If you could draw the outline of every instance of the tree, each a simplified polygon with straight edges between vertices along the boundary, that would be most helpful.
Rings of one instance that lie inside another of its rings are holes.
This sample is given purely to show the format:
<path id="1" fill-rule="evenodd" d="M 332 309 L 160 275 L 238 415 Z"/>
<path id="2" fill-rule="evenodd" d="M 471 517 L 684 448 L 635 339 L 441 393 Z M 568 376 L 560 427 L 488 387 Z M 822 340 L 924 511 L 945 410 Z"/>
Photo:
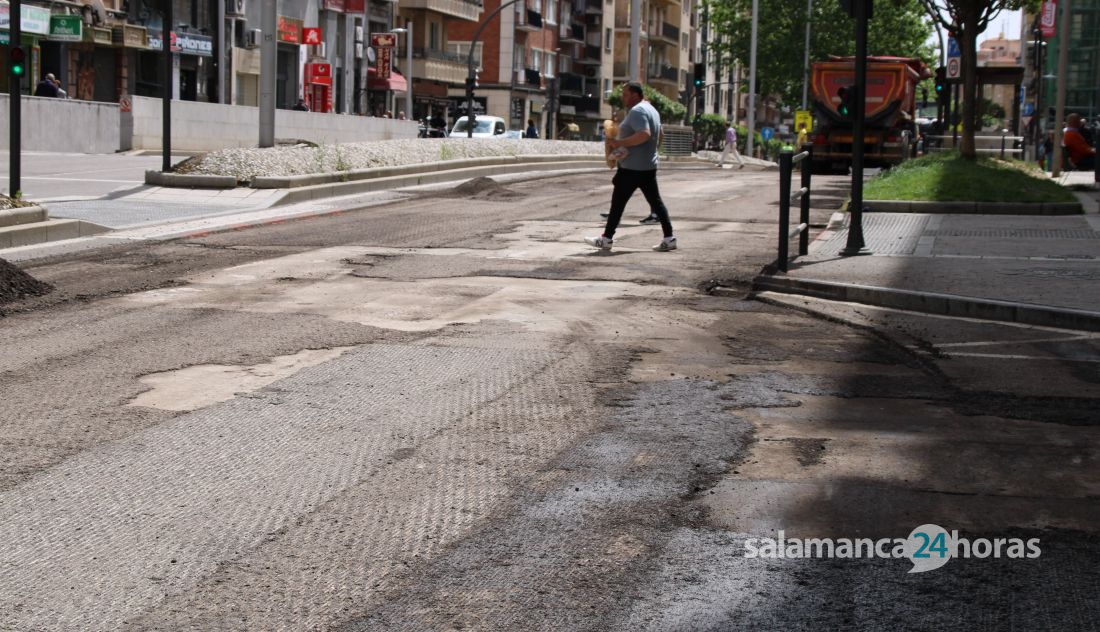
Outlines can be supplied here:
<path id="1" fill-rule="evenodd" d="M 650 102 L 661 118 L 662 122 L 669 123 L 683 119 L 687 111 L 685 106 L 668 98 L 663 94 L 647 85 L 643 85 L 644 96 L 646 100 Z M 620 110 L 623 106 L 622 95 L 623 83 L 616 87 L 606 101 L 615 108 Z"/>
<path id="2" fill-rule="evenodd" d="M 929 16 L 957 39 L 961 54 L 961 73 L 963 81 L 962 132 L 960 140 L 960 152 L 963 158 L 976 161 L 977 154 L 974 140 L 977 104 L 977 38 L 1003 10 L 1016 10 L 1021 8 L 1036 11 L 1040 0 L 920 0 Z"/>
<path id="3" fill-rule="evenodd" d="M 759 17 L 757 67 L 757 92 L 762 95 L 778 95 L 786 103 L 800 102 L 802 89 L 806 19 L 805 3 L 788 0 L 759 0 Z M 918 57 L 931 64 L 935 58 L 934 52 L 927 42 L 933 31 L 920 0 L 879 0 L 869 25 L 868 54 Z M 721 64 L 728 65 L 736 60 L 748 66 L 751 26 L 751 0 L 708 0 L 709 25 L 719 33 L 720 43 L 711 47 Z M 855 55 L 854 21 L 841 9 L 838 0 L 813 0 L 810 61 L 823 61 L 831 55 L 846 56 Z"/>

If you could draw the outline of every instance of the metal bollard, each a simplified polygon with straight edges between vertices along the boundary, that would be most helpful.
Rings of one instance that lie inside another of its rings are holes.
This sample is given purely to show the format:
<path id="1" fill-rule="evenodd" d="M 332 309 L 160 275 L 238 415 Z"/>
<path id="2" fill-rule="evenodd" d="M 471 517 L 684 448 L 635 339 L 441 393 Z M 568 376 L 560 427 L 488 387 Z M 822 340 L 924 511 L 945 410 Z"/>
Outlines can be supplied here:
<path id="1" fill-rule="evenodd" d="M 801 205 L 800 210 L 800 223 L 806 225 L 807 229 L 802 231 L 800 235 L 799 250 L 799 255 L 804 256 L 808 254 L 808 231 L 810 212 L 810 197 L 812 170 L 812 156 L 813 146 L 807 146 L 805 150 L 808 154 L 801 162 L 801 185 L 805 192 L 802 196 L 800 201 Z"/>
<path id="2" fill-rule="evenodd" d="M 778 258 L 777 262 L 778 268 L 784 272 L 788 272 L 788 250 L 790 237 L 789 232 L 790 190 L 793 152 L 789 150 L 782 150 L 779 157 L 780 178 L 779 223 L 779 229 Z"/>

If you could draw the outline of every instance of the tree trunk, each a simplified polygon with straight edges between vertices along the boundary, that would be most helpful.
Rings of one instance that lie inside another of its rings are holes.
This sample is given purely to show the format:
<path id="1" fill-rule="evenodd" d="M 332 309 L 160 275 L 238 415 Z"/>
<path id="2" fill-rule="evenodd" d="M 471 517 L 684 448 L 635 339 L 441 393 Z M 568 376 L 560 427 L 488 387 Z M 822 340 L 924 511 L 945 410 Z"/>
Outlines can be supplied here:
<path id="1" fill-rule="evenodd" d="M 980 10 L 976 1 L 964 2 L 960 17 L 960 31 L 957 35 L 962 54 L 961 69 L 963 81 L 962 94 L 962 130 L 960 142 L 960 153 L 963 158 L 969 160 L 976 160 L 977 154 L 975 144 L 975 126 L 977 75 L 977 24 L 979 20 Z"/>

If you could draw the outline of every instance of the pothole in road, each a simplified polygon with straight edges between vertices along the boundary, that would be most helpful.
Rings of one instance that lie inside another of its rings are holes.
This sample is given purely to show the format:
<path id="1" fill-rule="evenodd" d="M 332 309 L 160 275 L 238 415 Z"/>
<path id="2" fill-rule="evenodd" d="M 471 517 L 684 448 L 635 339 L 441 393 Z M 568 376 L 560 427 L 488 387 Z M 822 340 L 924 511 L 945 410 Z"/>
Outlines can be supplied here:
<path id="1" fill-rule="evenodd" d="M 354 347 L 338 347 L 333 349 L 305 350 L 291 355 L 275 357 L 270 362 L 248 366 L 218 365 L 197 365 L 178 370 L 157 373 L 141 377 L 140 382 L 152 388 L 135 398 L 126 405 L 176 411 L 191 411 L 232 399 L 239 393 L 258 390 L 274 382 L 295 374 L 303 369 L 333 360 Z"/>

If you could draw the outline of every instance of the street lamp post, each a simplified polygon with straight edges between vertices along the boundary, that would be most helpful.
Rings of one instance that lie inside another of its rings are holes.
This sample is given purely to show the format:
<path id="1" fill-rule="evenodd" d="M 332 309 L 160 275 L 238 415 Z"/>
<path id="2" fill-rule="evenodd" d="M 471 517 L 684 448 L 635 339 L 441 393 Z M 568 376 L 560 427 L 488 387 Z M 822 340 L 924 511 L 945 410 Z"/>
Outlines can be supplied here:
<path id="1" fill-rule="evenodd" d="M 413 45 L 412 41 L 413 23 L 407 20 L 405 28 L 395 28 L 392 32 L 399 33 L 404 33 L 406 36 L 406 57 L 407 61 L 406 78 L 407 83 L 406 100 L 406 117 L 411 120 L 413 119 L 413 79 L 412 75 L 413 55 Z"/>
<path id="2" fill-rule="evenodd" d="M 470 44 L 467 62 L 468 72 L 466 83 L 467 111 L 468 126 L 467 137 L 471 139 L 476 119 L 473 108 L 473 92 L 476 75 L 474 64 L 474 51 L 482 33 L 491 21 L 495 17 L 504 9 L 523 0 L 510 0 L 503 3 L 483 19 L 475 32 Z"/>

